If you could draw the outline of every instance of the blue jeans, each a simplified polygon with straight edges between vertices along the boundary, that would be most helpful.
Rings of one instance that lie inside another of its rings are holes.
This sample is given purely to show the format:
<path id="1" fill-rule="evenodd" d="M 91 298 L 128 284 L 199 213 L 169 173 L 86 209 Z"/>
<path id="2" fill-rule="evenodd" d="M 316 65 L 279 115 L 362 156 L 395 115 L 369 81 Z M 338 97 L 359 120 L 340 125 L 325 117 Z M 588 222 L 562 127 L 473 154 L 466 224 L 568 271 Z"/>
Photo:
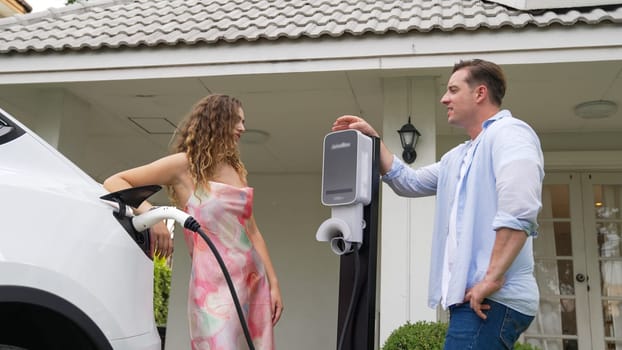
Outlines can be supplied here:
<path id="1" fill-rule="evenodd" d="M 483 312 L 487 315 L 486 321 L 477 316 L 468 303 L 454 305 L 449 307 L 450 315 L 449 326 L 445 341 L 444 350 L 480 350 L 513 349 L 513 346 L 522 332 L 526 330 L 535 317 L 528 316 L 489 299 L 485 299 L 484 303 L 490 305 L 491 309 Z"/>

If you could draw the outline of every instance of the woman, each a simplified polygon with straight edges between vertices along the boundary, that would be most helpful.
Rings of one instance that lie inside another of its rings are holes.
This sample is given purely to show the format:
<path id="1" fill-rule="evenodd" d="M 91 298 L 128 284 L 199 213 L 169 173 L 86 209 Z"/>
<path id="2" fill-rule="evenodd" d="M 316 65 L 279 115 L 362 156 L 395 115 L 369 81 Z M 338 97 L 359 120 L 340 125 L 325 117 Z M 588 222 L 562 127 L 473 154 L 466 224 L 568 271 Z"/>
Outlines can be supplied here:
<path id="1" fill-rule="evenodd" d="M 196 219 L 211 239 L 225 262 L 233 280 L 256 349 L 273 349 L 273 327 L 279 319 L 283 308 L 279 286 L 265 243 L 252 215 L 253 189 L 247 186 L 245 168 L 240 159 L 238 145 L 241 136 L 244 131 L 245 115 L 239 100 L 225 95 L 209 95 L 198 101 L 191 112 L 182 123 L 173 144 L 173 154 L 145 165 L 118 173 L 105 180 L 104 187 L 111 192 L 131 187 L 154 184 L 166 186 L 174 203 Z M 227 284 L 215 258 L 202 238 L 195 233 L 185 230 L 185 237 L 192 259 L 192 267 L 189 290 L 188 308 L 192 349 L 232 349 L 245 348 L 245 338 Z M 151 227 L 152 243 L 152 252 L 169 256 L 172 252 L 173 246 L 171 236 L 163 222 Z M 134 211 L 138 214 L 149 210 L 151 204 L 144 202 Z"/>

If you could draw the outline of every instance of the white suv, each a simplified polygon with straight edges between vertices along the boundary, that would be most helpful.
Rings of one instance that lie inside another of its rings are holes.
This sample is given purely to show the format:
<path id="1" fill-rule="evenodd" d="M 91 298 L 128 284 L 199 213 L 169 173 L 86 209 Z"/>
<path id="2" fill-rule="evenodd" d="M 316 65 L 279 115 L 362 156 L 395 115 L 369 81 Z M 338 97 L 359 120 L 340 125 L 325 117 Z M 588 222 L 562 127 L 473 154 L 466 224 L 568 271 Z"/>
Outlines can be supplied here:
<path id="1" fill-rule="evenodd" d="M 160 349 L 160 341 L 154 320 L 152 303 L 153 287 L 153 264 L 145 252 L 144 231 L 142 238 L 124 227 L 113 215 L 113 208 L 99 199 L 108 192 L 98 183 L 31 131 L 0 108 L 0 349 L 77 349 L 81 350 L 124 349 Z"/>

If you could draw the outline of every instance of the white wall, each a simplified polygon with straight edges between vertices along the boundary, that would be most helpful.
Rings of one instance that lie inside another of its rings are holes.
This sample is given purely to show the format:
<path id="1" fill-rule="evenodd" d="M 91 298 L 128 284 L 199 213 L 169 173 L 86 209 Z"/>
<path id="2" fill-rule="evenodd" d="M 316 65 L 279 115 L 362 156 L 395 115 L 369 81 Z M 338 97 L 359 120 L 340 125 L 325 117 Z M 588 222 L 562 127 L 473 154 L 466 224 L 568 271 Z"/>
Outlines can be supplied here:
<path id="1" fill-rule="evenodd" d="M 174 243 L 173 261 L 171 281 L 171 288 L 169 298 L 169 307 L 167 323 L 165 350 L 178 349 L 191 349 L 189 338 L 187 311 L 187 298 L 191 260 L 185 242 L 182 231 L 178 225 L 176 225 Z"/>
<path id="2" fill-rule="evenodd" d="M 313 175 L 251 176 L 249 181 L 256 186 L 256 208 L 255 213 L 258 224 L 267 242 L 279 278 L 285 309 L 283 316 L 275 331 L 277 349 L 330 349 L 335 347 L 336 342 L 338 291 L 338 275 L 339 259 L 332 252 L 326 243 L 317 242 L 315 238 L 316 230 L 323 221 L 330 216 L 330 210 L 322 206 L 320 201 L 321 187 L 321 176 L 319 172 Z M 321 147 L 320 139 L 317 147 Z"/>
<path id="3" fill-rule="evenodd" d="M 381 346 L 393 330 L 408 321 L 429 320 L 436 321 L 436 311 L 427 307 L 427 289 L 431 241 L 434 211 L 434 197 L 411 199 L 397 197 L 387 185 L 383 185 L 382 194 L 381 219 L 380 310 L 379 346 Z M 410 113 L 412 122 L 422 135 L 416 148 L 418 159 L 410 166 L 419 167 L 435 162 L 436 158 L 436 134 L 434 118 L 438 102 L 435 86 L 436 82 L 435 78 L 393 78 L 384 80 L 384 108 L 383 139 L 389 149 L 401 157 L 402 150 L 397 130 L 406 122 Z"/>

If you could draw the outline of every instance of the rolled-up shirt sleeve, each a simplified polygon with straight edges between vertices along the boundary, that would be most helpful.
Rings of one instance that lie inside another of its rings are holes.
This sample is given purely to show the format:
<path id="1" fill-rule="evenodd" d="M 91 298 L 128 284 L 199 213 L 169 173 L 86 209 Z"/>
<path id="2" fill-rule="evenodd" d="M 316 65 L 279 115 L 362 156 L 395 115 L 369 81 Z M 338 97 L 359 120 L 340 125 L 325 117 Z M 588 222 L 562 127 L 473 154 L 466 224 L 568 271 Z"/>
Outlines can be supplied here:
<path id="1" fill-rule="evenodd" d="M 381 179 L 389 185 L 396 194 L 407 197 L 419 197 L 432 195 L 436 194 L 439 172 L 439 163 L 435 163 L 418 169 L 413 169 L 405 165 L 398 157 L 394 155 L 391 169 Z"/>
<path id="2" fill-rule="evenodd" d="M 544 176 L 543 165 L 543 159 L 538 139 L 534 132 L 526 128 L 514 127 L 507 129 L 500 133 L 498 140 L 494 147 L 493 160 L 498 198 L 498 207 L 493 223 L 493 229 L 508 228 L 523 231 L 528 235 L 537 236 L 537 216 L 542 206 L 541 202 L 542 182 Z"/>

